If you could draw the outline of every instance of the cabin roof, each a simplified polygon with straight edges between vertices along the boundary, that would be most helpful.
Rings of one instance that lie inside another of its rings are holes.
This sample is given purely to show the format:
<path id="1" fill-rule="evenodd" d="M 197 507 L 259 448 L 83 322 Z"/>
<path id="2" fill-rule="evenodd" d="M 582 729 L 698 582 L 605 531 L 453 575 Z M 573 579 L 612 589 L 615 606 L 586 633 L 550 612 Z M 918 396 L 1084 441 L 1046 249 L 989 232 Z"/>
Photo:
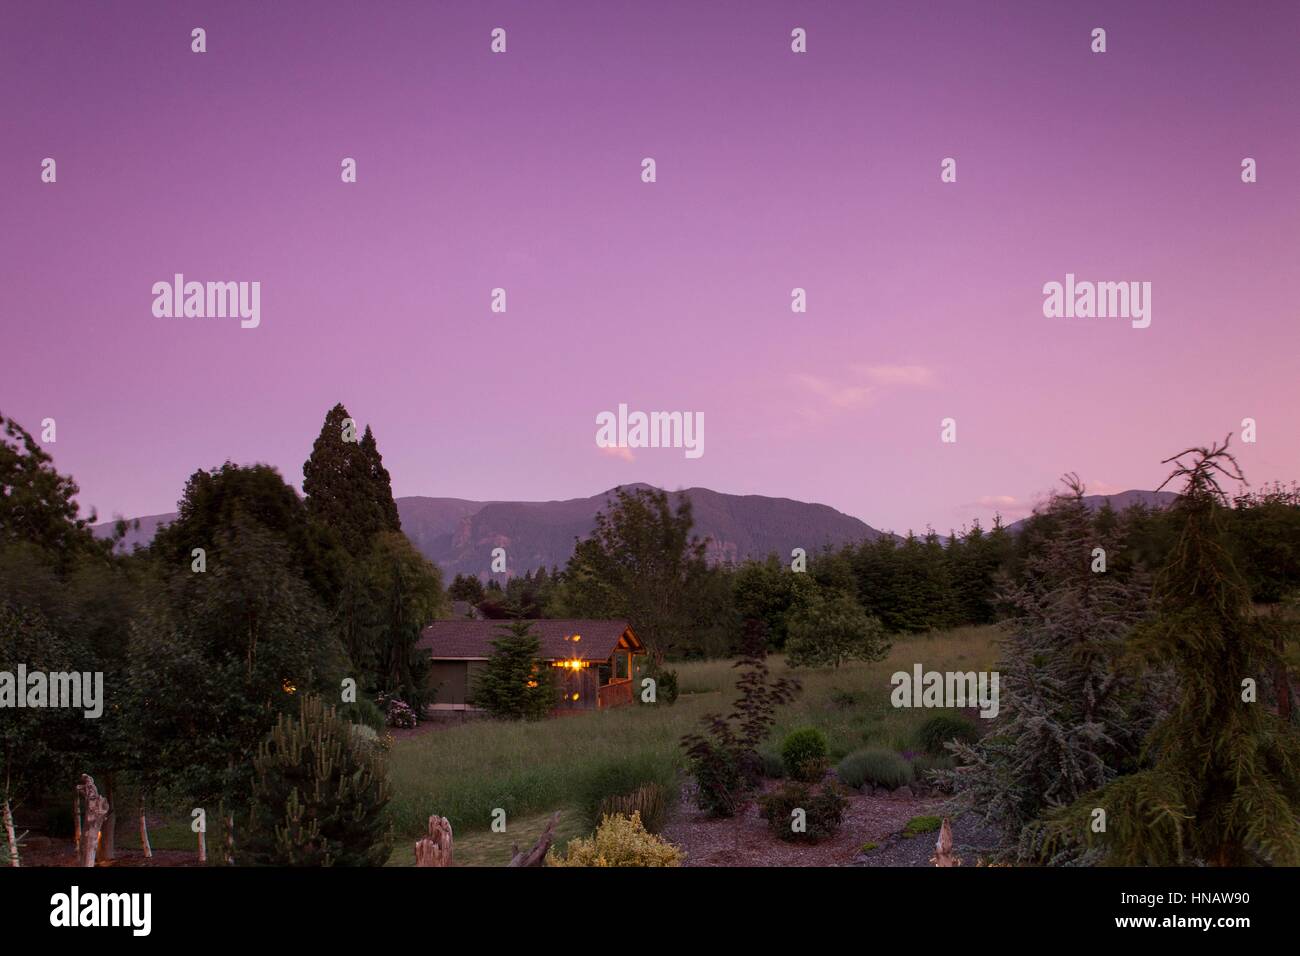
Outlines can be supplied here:
<path id="1" fill-rule="evenodd" d="M 636 651 L 642 651 L 644 647 L 625 620 L 568 619 L 564 620 L 532 620 L 528 621 L 541 644 L 540 660 L 578 659 L 596 661 L 607 661 L 620 646 Z M 502 636 L 508 620 L 438 620 L 424 628 L 416 646 L 428 652 L 434 660 L 485 659 L 493 654 L 492 641 Z"/>

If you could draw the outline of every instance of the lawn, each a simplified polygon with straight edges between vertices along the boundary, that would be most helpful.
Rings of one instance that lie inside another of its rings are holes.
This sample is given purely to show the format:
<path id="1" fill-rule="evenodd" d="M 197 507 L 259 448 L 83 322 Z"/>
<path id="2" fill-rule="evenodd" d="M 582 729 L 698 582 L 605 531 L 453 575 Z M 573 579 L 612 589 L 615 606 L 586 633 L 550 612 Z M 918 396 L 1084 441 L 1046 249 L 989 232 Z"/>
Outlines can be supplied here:
<path id="1" fill-rule="evenodd" d="M 595 778 L 620 764 L 631 764 L 657 777 L 683 769 L 680 736 L 698 728 L 703 715 L 727 709 L 733 699 L 735 671 L 729 661 L 677 663 L 681 693 L 676 705 L 640 705 L 531 723 L 471 722 L 396 741 L 389 771 L 393 787 L 392 813 L 397 837 L 393 863 L 399 866 L 413 861 L 412 845 L 433 812 L 450 818 L 455 833 L 458 864 L 502 865 L 509 860 L 510 844 L 531 845 L 552 810 L 561 809 L 560 844 L 590 829 L 579 808 Z M 825 732 L 834 761 L 860 746 L 882 746 L 897 750 L 916 749 L 916 731 L 922 722 L 940 711 L 891 707 L 889 675 L 919 662 L 928 670 L 979 670 L 991 668 L 997 658 L 996 627 L 969 627 L 895 639 L 890 655 L 883 662 L 849 664 L 836 669 L 788 669 L 780 656 L 768 660 L 774 675 L 798 677 L 804 688 L 794 702 L 781 709 L 769 746 L 774 748 L 788 730 L 813 725 Z M 492 813 L 498 807 L 506 812 L 506 833 L 491 832 Z"/>

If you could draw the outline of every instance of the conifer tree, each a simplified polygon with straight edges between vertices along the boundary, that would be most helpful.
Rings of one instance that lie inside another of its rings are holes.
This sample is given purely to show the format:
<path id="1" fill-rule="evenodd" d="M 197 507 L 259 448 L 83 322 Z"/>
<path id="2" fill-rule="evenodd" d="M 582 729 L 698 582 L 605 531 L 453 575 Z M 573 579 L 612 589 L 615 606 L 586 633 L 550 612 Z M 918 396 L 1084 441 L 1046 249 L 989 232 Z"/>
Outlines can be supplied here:
<path id="1" fill-rule="evenodd" d="M 1021 840 L 1023 830 L 1044 812 L 1068 803 L 1135 767 L 1143 735 L 1151 724 L 1153 694 L 1140 695 L 1136 679 L 1119 666 L 1126 638 L 1146 613 L 1146 589 L 1096 570 L 1095 547 L 1114 552 L 1114 541 L 1099 535 L 1083 500 L 1084 488 L 1072 474 L 1064 479 L 1069 493 L 1054 496 L 1046 512 L 1051 531 L 1028 556 L 1021 582 L 1007 589 L 1004 598 L 1015 610 L 1000 662 L 1000 714 L 997 725 L 981 742 L 953 746 L 963 766 L 948 776 L 959 794 L 1002 830 L 1007 848 L 1019 842 L 1018 855 L 1034 858 L 1038 851 L 1032 840 Z"/>
<path id="2" fill-rule="evenodd" d="M 392 491 L 390 474 L 385 467 L 370 426 L 367 425 L 360 444 L 361 450 L 367 460 L 369 477 L 373 487 L 373 494 L 381 509 L 385 531 L 401 531 L 400 519 Z"/>
<path id="3" fill-rule="evenodd" d="M 536 720 L 544 718 L 556 706 L 555 690 L 549 667 L 539 662 L 540 642 L 527 621 L 516 621 L 496 628 L 500 636 L 492 641 L 494 651 L 475 681 L 472 691 L 473 703 L 498 718 L 513 720 Z"/>
<path id="4" fill-rule="evenodd" d="M 308 514 L 317 522 L 334 530 L 348 554 L 365 555 L 374 536 L 384 530 L 395 530 L 396 512 L 387 477 L 370 431 L 359 437 L 347 409 L 340 402 L 328 412 L 308 460 L 303 465 L 303 486 Z"/>
<path id="5" fill-rule="evenodd" d="M 304 695 L 295 716 L 281 715 L 252 762 L 253 781 L 247 822 L 236 850 L 243 864 L 284 866 L 382 866 L 391 854 L 390 832 L 384 816 L 389 794 L 385 759 L 378 743 L 313 695 Z"/>
<path id="6" fill-rule="evenodd" d="M 1084 840 L 1104 853 L 1106 862 L 1123 865 L 1242 865 L 1255 862 L 1300 865 L 1300 735 L 1249 691 L 1276 664 L 1270 619 L 1254 614 L 1247 585 L 1229 551 L 1225 524 L 1227 500 L 1219 479 L 1245 481 L 1225 443 L 1189 449 L 1165 461 L 1176 465 L 1168 481 L 1184 480 L 1182 495 L 1172 509 L 1179 537 L 1155 583 L 1156 618 L 1141 631 L 1139 646 L 1148 660 L 1171 667 L 1178 683 L 1174 705 L 1154 728 L 1147 745 L 1151 760 L 1150 767 L 1121 778 L 1054 815 L 1041 830 L 1048 849 Z M 1089 824 L 1096 808 L 1106 811 L 1107 829 L 1098 833 Z"/>

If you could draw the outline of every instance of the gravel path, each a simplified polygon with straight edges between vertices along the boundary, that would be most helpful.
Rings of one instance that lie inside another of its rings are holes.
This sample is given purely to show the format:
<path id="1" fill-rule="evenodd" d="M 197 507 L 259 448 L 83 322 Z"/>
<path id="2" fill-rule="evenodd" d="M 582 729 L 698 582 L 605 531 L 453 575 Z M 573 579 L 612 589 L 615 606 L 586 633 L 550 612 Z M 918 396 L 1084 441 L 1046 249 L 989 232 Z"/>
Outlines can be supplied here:
<path id="1" fill-rule="evenodd" d="M 930 859 L 934 854 L 938 831 L 907 837 L 900 832 L 892 835 L 875 849 L 858 855 L 851 865 L 877 867 L 906 866 L 931 866 Z M 998 841 L 997 831 L 970 812 L 950 820 L 954 852 L 966 866 L 974 865 L 980 857 L 987 856 Z"/>

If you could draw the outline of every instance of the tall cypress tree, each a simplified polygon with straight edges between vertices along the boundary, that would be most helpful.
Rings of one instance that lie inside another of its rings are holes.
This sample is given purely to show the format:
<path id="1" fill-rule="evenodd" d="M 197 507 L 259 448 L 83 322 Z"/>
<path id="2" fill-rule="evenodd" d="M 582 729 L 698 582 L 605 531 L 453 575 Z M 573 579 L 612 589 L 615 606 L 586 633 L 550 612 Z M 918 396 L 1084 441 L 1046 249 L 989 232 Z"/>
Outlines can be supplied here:
<path id="1" fill-rule="evenodd" d="M 303 466 L 303 488 L 309 515 L 316 521 L 333 529 L 348 552 L 354 555 L 365 553 L 374 535 L 390 528 L 388 512 L 390 506 L 395 520 L 396 510 L 391 498 L 391 489 L 387 489 L 386 500 L 379 492 L 379 483 L 374 474 L 374 466 L 379 460 L 373 437 L 368 431 L 361 437 L 346 408 L 340 402 L 328 412 L 310 456 Z M 367 437 L 373 453 L 362 445 Z"/>
<path id="2" fill-rule="evenodd" d="M 1168 481 L 1184 479 L 1184 490 L 1173 510 L 1179 537 L 1154 587 L 1157 616 L 1141 635 L 1140 646 L 1150 660 L 1172 667 L 1179 690 L 1174 705 L 1153 731 L 1147 744 L 1152 766 L 1119 779 L 1055 815 L 1044 830 L 1049 844 L 1083 840 L 1102 846 L 1108 862 L 1124 865 L 1204 864 L 1230 866 L 1260 862 L 1282 865 L 1300 865 L 1300 733 L 1249 691 L 1276 664 L 1271 621 L 1254 613 L 1247 583 L 1233 562 L 1225 526 L 1228 501 L 1218 479 L 1245 480 L 1225 443 L 1190 449 L 1165 461 L 1176 465 Z M 1097 807 L 1106 811 L 1107 829 L 1097 833 L 1089 824 Z"/>
<path id="3" fill-rule="evenodd" d="M 367 463 L 369 476 L 373 489 L 373 494 L 380 508 L 384 523 L 384 530 L 401 531 L 400 519 L 392 492 L 390 475 L 385 467 L 371 429 L 367 424 L 360 446 Z"/>

